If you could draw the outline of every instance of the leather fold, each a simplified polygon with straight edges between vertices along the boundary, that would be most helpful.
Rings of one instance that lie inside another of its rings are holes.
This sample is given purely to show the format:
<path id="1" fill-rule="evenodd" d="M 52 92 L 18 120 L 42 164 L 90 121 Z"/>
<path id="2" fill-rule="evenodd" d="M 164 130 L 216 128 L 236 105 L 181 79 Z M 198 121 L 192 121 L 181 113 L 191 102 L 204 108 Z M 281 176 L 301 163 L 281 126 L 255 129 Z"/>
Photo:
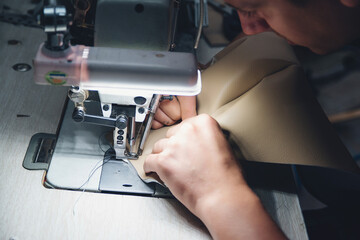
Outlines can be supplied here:
<path id="1" fill-rule="evenodd" d="M 215 118 L 223 129 L 229 132 L 231 140 L 236 143 L 241 154 L 246 160 L 259 162 L 316 166 L 338 169 L 359 174 L 359 169 L 346 148 L 337 135 L 311 90 L 303 71 L 292 49 L 285 40 L 272 33 L 268 32 L 237 40 L 215 56 L 212 65 L 202 73 L 202 91 L 198 96 L 198 114 L 205 113 Z M 152 130 L 147 140 L 143 155 L 137 160 L 131 161 L 141 177 L 146 181 L 154 181 L 153 176 L 148 176 L 144 173 L 143 164 L 146 157 L 150 153 L 155 142 L 165 136 L 168 127 L 157 130 Z"/>

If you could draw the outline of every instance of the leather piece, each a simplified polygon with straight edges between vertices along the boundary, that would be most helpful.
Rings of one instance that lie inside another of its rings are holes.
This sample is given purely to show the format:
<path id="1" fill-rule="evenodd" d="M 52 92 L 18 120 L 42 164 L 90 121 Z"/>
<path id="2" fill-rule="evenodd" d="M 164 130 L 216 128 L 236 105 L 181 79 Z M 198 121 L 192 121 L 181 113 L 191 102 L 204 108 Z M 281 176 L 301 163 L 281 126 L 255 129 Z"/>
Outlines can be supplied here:
<path id="1" fill-rule="evenodd" d="M 230 139 L 238 145 L 242 155 L 246 160 L 259 162 L 306 165 L 334 168 L 352 172 L 360 172 L 359 169 L 335 132 L 308 85 L 303 72 L 291 48 L 284 40 L 272 33 L 264 33 L 240 39 L 230 45 L 214 57 L 214 64 L 203 72 L 202 77 L 203 90 L 198 96 L 198 113 L 208 113 L 218 121 L 222 128 L 230 132 Z M 151 151 L 153 144 L 166 135 L 167 127 L 151 131 L 142 156 L 137 160 L 131 160 L 140 176 L 147 181 L 151 181 L 152 176 L 146 176 L 143 170 L 143 162 L 145 158 Z"/>
<path id="2" fill-rule="evenodd" d="M 213 60 L 213 65 L 204 71 L 202 75 L 203 86 L 202 91 L 198 96 L 199 108 L 199 112 L 211 114 L 220 107 L 248 91 L 257 84 L 265 77 L 281 70 L 292 64 L 299 64 L 290 46 L 283 40 L 271 33 L 265 33 L 249 37 L 243 38 L 231 44 L 226 48 L 215 56 Z"/>
<path id="3" fill-rule="evenodd" d="M 136 160 L 129 160 L 133 165 L 137 171 L 140 177 L 146 182 L 150 182 L 154 181 L 161 182 L 158 176 L 155 174 L 146 175 L 143 168 L 144 163 L 146 156 L 150 154 L 152 152 L 152 148 L 156 141 L 157 141 L 162 138 L 164 138 L 169 127 L 164 127 L 157 130 L 151 130 L 147 140 L 146 141 L 142 155 Z"/>
<path id="4" fill-rule="evenodd" d="M 302 69 L 298 65 L 293 65 L 266 78 L 255 87 L 240 97 L 218 109 L 212 115 L 224 129 L 230 132 L 230 138 L 238 145 L 242 155 L 246 160 L 272 163 L 295 164 L 326 167 L 340 169 L 353 172 L 358 170 L 357 166 L 332 127 L 306 82 Z"/>

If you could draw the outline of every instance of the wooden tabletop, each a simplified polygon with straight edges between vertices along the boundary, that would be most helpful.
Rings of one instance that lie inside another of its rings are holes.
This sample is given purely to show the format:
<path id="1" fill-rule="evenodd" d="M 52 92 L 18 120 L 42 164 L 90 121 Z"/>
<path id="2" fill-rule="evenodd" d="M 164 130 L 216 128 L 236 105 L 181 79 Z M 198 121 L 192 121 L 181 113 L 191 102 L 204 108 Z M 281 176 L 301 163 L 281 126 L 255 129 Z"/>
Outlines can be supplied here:
<path id="1" fill-rule="evenodd" d="M 95 193 L 48 189 L 42 185 L 43 171 L 30 171 L 23 168 L 22 163 L 31 136 L 38 132 L 55 133 L 58 126 L 66 95 L 67 89 L 62 87 L 46 86 L 35 85 L 32 80 L 33 70 L 22 72 L 15 71 L 12 67 L 18 63 L 25 63 L 32 66 L 32 60 L 40 43 L 44 41 L 45 35 L 42 30 L 0 22 L 0 157 L 0 239 L 12 239 L 16 240 L 31 239 L 211 239 L 210 235 L 202 223 L 175 199 L 160 199 L 156 198 Z M 259 195 L 269 213 L 290 239 L 308 239 L 297 196 L 294 192 L 294 187 L 291 175 L 285 170 L 289 185 L 292 190 L 267 189 L 254 185 L 255 192 Z M 25 12 L 35 6 L 28 2 L 3 0 L 2 2 L 18 12 Z M 18 40 L 21 44 L 9 45 L 8 40 Z"/>

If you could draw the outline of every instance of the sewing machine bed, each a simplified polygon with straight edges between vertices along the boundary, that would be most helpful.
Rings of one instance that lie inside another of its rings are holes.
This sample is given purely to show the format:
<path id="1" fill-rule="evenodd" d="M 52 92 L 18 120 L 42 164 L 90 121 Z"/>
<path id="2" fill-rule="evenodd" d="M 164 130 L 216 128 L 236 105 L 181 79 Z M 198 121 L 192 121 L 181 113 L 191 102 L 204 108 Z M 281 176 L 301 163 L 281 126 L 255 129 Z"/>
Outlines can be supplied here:
<path id="1" fill-rule="evenodd" d="M 61 122 L 54 151 L 46 174 L 45 183 L 48 187 L 63 189 L 99 192 L 108 192 L 125 194 L 140 195 L 159 197 L 170 197 L 172 196 L 168 189 L 157 183 L 145 183 L 138 175 L 132 164 L 127 161 L 116 160 L 113 156 L 106 136 L 112 134 L 113 128 L 91 124 L 74 122 L 71 116 L 75 106 L 69 101 L 66 105 L 65 113 Z M 99 103 L 94 102 L 87 104 L 87 113 L 101 111 Z"/>

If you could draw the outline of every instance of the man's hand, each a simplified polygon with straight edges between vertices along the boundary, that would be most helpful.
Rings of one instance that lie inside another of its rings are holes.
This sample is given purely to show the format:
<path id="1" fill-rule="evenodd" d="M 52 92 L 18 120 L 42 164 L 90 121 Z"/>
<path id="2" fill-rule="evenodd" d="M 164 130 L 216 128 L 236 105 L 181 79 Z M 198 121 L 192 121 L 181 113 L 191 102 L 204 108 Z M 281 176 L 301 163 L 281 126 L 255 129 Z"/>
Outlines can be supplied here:
<path id="1" fill-rule="evenodd" d="M 174 124 L 180 120 L 184 120 L 191 117 L 196 116 L 196 97 L 194 96 L 186 97 L 188 96 L 178 96 L 171 101 L 167 100 L 162 101 L 159 106 L 158 110 L 156 111 L 152 125 L 152 129 L 157 129 L 164 126 L 169 126 Z"/>
<path id="2" fill-rule="evenodd" d="M 219 191 L 218 186 L 237 186 L 246 185 L 240 169 L 222 132 L 217 122 L 208 115 L 201 115 L 197 117 L 188 119 L 180 124 L 169 129 L 165 138 L 155 143 L 152 153 L 146 158 L 144 168 L 146 173 L 156 172 L 166 185 L 171 189 L 172 193 L 192 211 L 196 212 L 197 203 L 202 197 L 214 194 Z"/>
<path id="3" fill-rule="evenodd" d="M 230 147 L 226 140 L 218 123 L 208 115 L 203 114 L 186 120 L 168 130 L 166 137 L 155 143 L 152 153 L 145 160 L 144 169 L 146 173 L 156 172 L 177 199 L 204 222 L 214 239 L 283 239 L 283 235 L 266 213 L 257 197 L 248 186 L 243 177 L 241 169 L 237 163 Z"/>

